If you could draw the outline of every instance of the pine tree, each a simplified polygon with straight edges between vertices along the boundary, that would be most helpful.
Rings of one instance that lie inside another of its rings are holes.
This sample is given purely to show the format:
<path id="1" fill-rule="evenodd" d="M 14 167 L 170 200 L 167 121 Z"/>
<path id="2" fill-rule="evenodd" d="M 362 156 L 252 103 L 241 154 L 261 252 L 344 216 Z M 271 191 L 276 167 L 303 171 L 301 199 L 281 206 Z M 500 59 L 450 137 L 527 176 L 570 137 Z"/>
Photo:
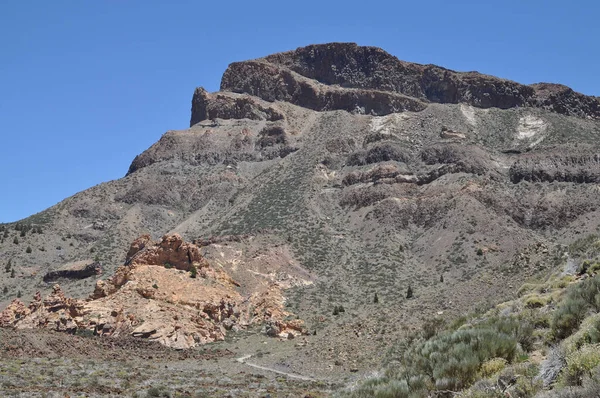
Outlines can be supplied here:
<path id="1" fill-rule="evenodd" d="M 32 252 L 32 249 L 29 245 L 26 250 L 26 254 L 27 252 L 28 254 Z"/>
<path id="2" fill-rule="evenodd" d="M 12 258 L 11 260 L 10 258 L 5 266 L 5 272 L 7 272 L 7 273 L 11 271 L 12 263 Z"/>
<path id="3" fill-rule="evenodd" d="M 373 303 L 375 303 L 375 304 L 379 303 L 379 301 L 378 294 L 376 293 L 374 294 Z"/>
<path id="4" fill-rule="evenodd" d="M 5 285 L 3 289 L 3 293 L 5 296 L 8 292 L 8 287 L 6 286 Z"/>
<path id="5" fill-rule="evenodd" d="M 19 244 L 18 236 L 17 238 L 16 235 L 13 241 L 14 244 Z"/>
<path id="6" fill-rule="evenodd" d="M 440 274 L 440 283 L 443 283 L 444 281 L 444 279 L 443 274 Z"/>
<path id="7" fill-rule="evenodd" d="M 15 270 L 14 267 L 11 271 L 11 275 L 10 276 L 11 278 L 15 278 Z"/>
<path id="8" fill-rule="evenodd" d="M 22 296 L 22 294 L 20 290 L 17 292 L 17 298 L 21 298 Z"/>
<path id="9" fill-rule="evenodd" d="M 408 299 L 413 298 L 413 290 L 411 286 L 412 285 L 409 285 L 407 290 L 406 297 Z"/>

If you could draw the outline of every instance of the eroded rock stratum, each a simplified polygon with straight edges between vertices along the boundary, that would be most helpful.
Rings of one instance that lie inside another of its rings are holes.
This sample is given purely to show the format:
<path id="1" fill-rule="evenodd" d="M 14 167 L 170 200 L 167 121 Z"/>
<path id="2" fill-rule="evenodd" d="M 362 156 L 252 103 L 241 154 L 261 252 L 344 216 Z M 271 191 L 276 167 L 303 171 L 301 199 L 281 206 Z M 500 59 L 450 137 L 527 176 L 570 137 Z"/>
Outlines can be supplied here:
<path id="1" fill-rule="evenodd" d="M 222 270 L 214 267 L 201 255 L 199 246 L 186 242 L 177 234 L 164 236 L 159 242 L 153 242 L 148 235 L 142 236 L 132 243 L 126 264 L 118 268 L 114 275 L 106 281 L 98 280 L 94 293 L 86 300 L 79 300 L 66 297 L 59 285 L 55 285 L 52 292 L 44 299 L 37 293 L 28 306 L 16 298 L 0 315 L 0 327 L 10 327 L 18 329 L 40 328 L 72 333 L 90 332 L 104 336 L 131 336 L 151 339 L 173 348 L 187 348 L 224 339 L 227 330 L 245 328 L 253 324 L 264 324 L 269 335 L 287 337 L 304 333 L 303 322 L 283 309 L 282 285 L 274 283 L 259 288 L 244 297 L 237 289 L 240 285 Z"/>
<path id="2" fill-rule="evenodd" d="M 566 115 L 595 118 L 600 117 L 600 102 L 597 98 L 583 95 L 563 85 L 544 83 L 525 85 L 508 80 L 475 72 L 457 72 L 434 65 L 423 65 L 402 61 L 379 48 L 360 46 L 353 43 L 330 43 L 304 47 L 254 60 L 232 63 L 224 73 L 221 83 L 221 91 L 249 94 L 270 102 L 282 101 L 319 111 L 334 110 L 338 109 L 381 116 L 406 110 L 417 111 L 424 109 L 428 102 L 453 104 L 464 103 L 481 108 L 495 108 L 535 107 Z M 220 117 L 233 118 L 241 116 L 252 118 L 261 113 L 273 120 L 274 113 L 258 103 L 237 98 L 224 107 L 224 98 L 207 101 L 206 93 L 200 90 L 195 93 L 192 108 L 192 125 L 209 115 Z M 221 107 L 216 106 L 214 101 L 220 101 Z"/>

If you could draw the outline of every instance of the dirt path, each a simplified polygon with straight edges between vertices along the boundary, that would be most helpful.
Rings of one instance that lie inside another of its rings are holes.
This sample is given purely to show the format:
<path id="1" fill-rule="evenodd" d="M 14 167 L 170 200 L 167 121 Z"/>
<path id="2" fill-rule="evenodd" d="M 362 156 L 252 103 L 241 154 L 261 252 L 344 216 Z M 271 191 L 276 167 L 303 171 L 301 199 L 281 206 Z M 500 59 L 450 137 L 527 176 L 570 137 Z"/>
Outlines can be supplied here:
<path id="1" fill-rule="evenodd" d="M 288 377 L 297 379 L 305 381 L 316 381 L 318 380 L 310 377 L 289 373 L 266 367 L 245 361 L 253 355 L 246 355 L 236 359 L 237 362 L 259 369 L 287 376 Z"/>

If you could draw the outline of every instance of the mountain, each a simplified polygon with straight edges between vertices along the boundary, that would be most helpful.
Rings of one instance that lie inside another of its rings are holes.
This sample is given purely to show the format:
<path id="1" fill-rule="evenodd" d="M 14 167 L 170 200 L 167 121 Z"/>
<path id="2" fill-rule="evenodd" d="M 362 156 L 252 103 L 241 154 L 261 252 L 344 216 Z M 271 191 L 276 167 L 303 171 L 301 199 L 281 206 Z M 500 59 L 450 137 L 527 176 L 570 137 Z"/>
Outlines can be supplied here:
<path id="1" fill-rule="evenodd" d="M 125 177 L 90 188 L 20 222 L 1 226 L 0 264 L 12 263 L 0 275 L 2 307 L 16 296 L 30 297 L 38 290 L 52 294 L 52 284 L 44 283 L 46 273 L 99 262 L 103 275 L 60 280 L 61 294 L 79 299 L 90 295 L 98 279 L 109 277 L 126 262 L 128 246 L 143 233 L 154 239 L 177 234 L 198 246 L 207 262 L 240 284 L 230 289 L 247 299 L 261 286 L 279 286 L 286 312 L 303 320 L 310 339 L 300 355 L 274 348 L 268 360 L 309 376 L 336 377 L 349 371 L 365 372 L 380 366 L 380 353 L 436 315 L 448 319 L 513 298 L 522 283 L 544 277 L 561 265 L 567 244 L 600 228 L 599 164 L 600 100 L 552 83 L 526 85 L 474 72 L 457 72 L 436 66 L 407 63 L 377 48 L 345 43 L 332 43 L 305 47 L 259 59 L 232 63 L 223 74 L 220 92 L 212 93 L 197 87 L 192 98 L 190 129 L 166 132 L 160 140 L 134 159 Z"/>

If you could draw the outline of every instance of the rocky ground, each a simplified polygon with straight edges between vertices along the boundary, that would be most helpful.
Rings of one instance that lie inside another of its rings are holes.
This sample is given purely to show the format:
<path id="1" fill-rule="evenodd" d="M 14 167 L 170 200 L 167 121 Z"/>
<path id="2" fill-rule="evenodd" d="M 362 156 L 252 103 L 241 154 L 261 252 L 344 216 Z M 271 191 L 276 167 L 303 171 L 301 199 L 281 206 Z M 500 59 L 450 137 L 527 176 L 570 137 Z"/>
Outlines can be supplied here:
<path id="1" fill-rule="evenodd" d="M 260 292 L 282 305 L 283 320 L 301 319 L 308 335 L 282 341 L 265 336 L 270 329 L 262 326 L 247 336 L 253 322 L 242 322 L 240 330 L 221 336 L 239 334 L 232 360 L 225 360 L 234 370 L 251 367 L 234 359 L 252 354 L 256 365 L 318 379 L 324 383 L 350 382 L 376 370 L 392 342 L 403 339 L 434 315 L 448 319 L 513 297 L 523 282 L 539 279 L 563 259 L 565 245 L 599 228 L 600 197 L 597 191 L 598 169 L 599 100 L 556 84 L 525 85 L 473 72 L 461 73 L 434 66 L 405 63 L 377 48 L 334 43 L 304 48 L 256 60 L 233 63 L 224 74 L 220 92 L 210 93 L 199 87 L 193 95 L 190 129 L 166 132 L 160 140 L 134 159 L 125 177 L 88 189 L 20 222 L 0 226 L 0 307 L 6 306 L 18 296 L 27 303 L 37 290 L 45 298 L 58 282 L 65 297 L 86 298 L 99 281 L 127 273 L 140 287 L 106 288 L 104 303 L 127 292 L 142 304 L 155 298 L 166 306 L 203 301 L 194 285 L 226 286 L 232 303 L 249 299 L 254 309 L 269 303 L 254 294 Z M 134 267 L 127 249 L 142 234 L 155 241 L 176 233 L 198 248 L 198 270 L 212 270 L 208 278 L 191 282 L 189 266 L 166 268 L 161 256 Z M 95 271 L 80 279 L 71 271 L 93 264 Z M 100 311 L 109 318 L 115 303 Z M 154 326 L 140 334 L 146 337 L 156 334 Z"/>
<path id="2" fill-rule="evenodd" d="M 131 338 L 114 339 L 94 337 L 74 336 L 53 332 L 12 331 L 0 328 L 0 392 L 2 396 L 27 397 L 111 397 L 129 396 L 136 397 L 251 397 L 263 396 L 300 397 L 324 397 L 341 385 L 321 380 L 302 380 L 271 371 L 262 370 L 237 361 L 236 338 L 224 342 L 219 346 L 208 346 L 183 351 L 170 349 L 159 344 Z M 260 361 L 263 352 L 254 350 L 252 354 Z M 263 343 L 260 347 L 268 354 L 268 345 Z"/>

